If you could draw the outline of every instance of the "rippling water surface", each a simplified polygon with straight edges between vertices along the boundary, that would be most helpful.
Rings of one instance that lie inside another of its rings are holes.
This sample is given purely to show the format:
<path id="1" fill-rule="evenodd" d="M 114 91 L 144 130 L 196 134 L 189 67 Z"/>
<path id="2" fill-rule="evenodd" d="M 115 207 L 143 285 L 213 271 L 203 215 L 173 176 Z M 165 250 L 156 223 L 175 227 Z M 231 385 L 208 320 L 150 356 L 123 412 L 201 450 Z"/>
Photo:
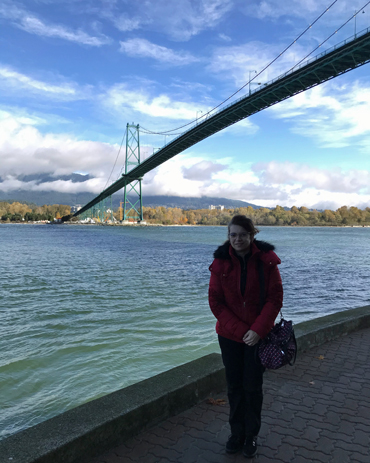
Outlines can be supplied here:
<path id="1" fill-rule="evenodd" d="M 54 226 L 3 224 L 0 228 L 0 328 L 0 439 L 85 402 L 199 357 L 218 350 L 214 329 L 215 321 L 208 307 L 207 296 L 210 263 L 214 249 L 226 239 L 226 227 L 115 227 L 58 225 Z M 370 253 L 370 228 L 307 228 L 261 227 L 259 238 L 273 243 L 282 262 L 280 267 L 284 286 L 284 316 L 298 322 L 370 303 L 368 264 Z"/>

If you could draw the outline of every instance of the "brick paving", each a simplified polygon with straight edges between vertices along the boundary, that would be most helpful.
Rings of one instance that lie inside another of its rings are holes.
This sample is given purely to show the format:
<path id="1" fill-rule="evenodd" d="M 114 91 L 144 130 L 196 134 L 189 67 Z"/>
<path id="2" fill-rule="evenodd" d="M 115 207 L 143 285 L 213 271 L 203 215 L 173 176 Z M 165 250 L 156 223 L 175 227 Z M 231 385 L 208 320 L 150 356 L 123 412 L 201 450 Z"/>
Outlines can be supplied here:
<path id="1" fill-rule="evenodd" d="M 294 367 L 287 367 L 275 372 L 266 372 L 264 379 L 265 394 L 261 430 L 258 442 L 258 452 L 252 461 L 256 463 L 370 463 L 370 329 L 364 329 L 300 354 Z M 169 462 L 184 463 L 237 463 L 247 460 L 241 453 L 231 455 L 225 454 L 224 445 L 229 435 L 227 397 L 225 392 L 214 397 L 227 401 L 224 405 L 213 405 L 205 401 L 143 432 L 102 456 L 94 459 L 89 463 L 165 463 Z"/>

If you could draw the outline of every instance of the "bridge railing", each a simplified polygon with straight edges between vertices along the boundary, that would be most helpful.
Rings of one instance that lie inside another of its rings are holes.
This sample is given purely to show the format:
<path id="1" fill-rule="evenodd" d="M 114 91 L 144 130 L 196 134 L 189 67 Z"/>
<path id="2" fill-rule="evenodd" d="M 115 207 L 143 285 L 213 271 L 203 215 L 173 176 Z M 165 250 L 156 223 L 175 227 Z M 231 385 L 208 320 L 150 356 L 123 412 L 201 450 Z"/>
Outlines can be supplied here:
<path id="1" fill-rule="evenodd" d="M 367 28 L 340 42 L 321 53 L 305 61 L 283 74 L 275 78 L 267 84 L 272 83 L 294 72 L 298 69 L 300 69 L 309 64 L 316 61 L 324 56 L 325 56 L 338 48 L 342 47 L 342 46 L 354 41 L 356 39 L 363 35 L 366 35 L 370 30 L 370 28 Z M 257 87 L 254 92 L 260 90 Z"/>
<path id="2" fill-rule="evenodd" d="M 219 109 L 210 112 L 197 120 L 195 124 L 160 148 L 158 152 L 147 158 L 139 165 L 128 172 L 107 188 L 81 209 L 81 213 L 92 207 L 100 201 L 116 192 L 124 186 L 142 177 L 149 171 L 198 142 L 223 129 L 257 112 L 316 85 L 320 84 L 357 67 L 370 62 L 370 27 L 310 59 L 303 62 L 248 94 L 237 99 Z M 256 91 L 262 94 L 256 96 Z M 320 67 L 320 73 L 316 72 Z M 202 122 L 197 122 L 202 118 Z"/>
<path id="3" fill-rule="evenodd" d="M 288 71 L 280 75 L 258 87 L 250 91 L 249 95 L 245 95 L 232 101 L 232 102 L 224 106 L 220 109 L 214 112 L 210 111 L 210 113 L 200 117 L 197 119 L 201 119 L 201 122 L 197 122 L 190 128 L 194 128 L 211 117 L 215 116 L 236 103 L 243 100 L 249 96 L 254 94 L 274 83 L 304 67 L 311 63 L 315 62 L 324 56 L 330 53 L 336 49 L 341 47 L 370 32 L 370 27 L 369 27 L 340 42 L 321 53 L 315 56 L 304 61 L 300 64 L 292 68 Z M 174 138 L 169 142 L 164 144 L 163 147 L 170 143 L 183 135 L 181 134 Z"/>
<path id="4" fill-rule="evenodd" d="M 305 61 L 286 72 L 267 82 L 262 88 L 264 88 L 287 76 L 300 69 L 330 53 L 336 49 L 341 47 L 346 44 L 351 42 L 363 35 L 365 35 L 370 32 L 370 28 L 367 28 L 346 39 L 330 48 L 319 54 Z M 246 98 L 246 95 L 237 99 L 225 106 L 221 109 L 211 115 L 219 113 L 225 109 L 231 106 L 237 102 L 242 100 Z M 251 91 L 251 95 L 261 90 L 261 87 L 258 87 L 252 90 Z"/>
<path id="5" fill-rule="evenodd" d="M 198 126 L 210 118 L 215 116 L 226 110 L 226 109 L 256 93 L 282 79 L 292 74 L 298 70 L 318 60 L 324 56 L 330 53 L 336 49 L 341 47 L 353 41 L 366 34 L 370 32 L 370 27 L 361 31 L 333 46 L 321 53 L 309 59 L 304 61 L 300 64 L 292 68 L 288 71 L 278 76 L 264 84 L 252 90 L 248 96 L 244 95 L 223 106 L 218 110 L 213 112 L 212 110 L 207 114 L 198 118 L 202 122 L 197 122 L 188 129 L 168 142 L 163 145 L 160 149 L 175 141 L 188 131 Z M 147 158 L 148 159 L 155 155 L 156 153 L 155 153 Z"/>

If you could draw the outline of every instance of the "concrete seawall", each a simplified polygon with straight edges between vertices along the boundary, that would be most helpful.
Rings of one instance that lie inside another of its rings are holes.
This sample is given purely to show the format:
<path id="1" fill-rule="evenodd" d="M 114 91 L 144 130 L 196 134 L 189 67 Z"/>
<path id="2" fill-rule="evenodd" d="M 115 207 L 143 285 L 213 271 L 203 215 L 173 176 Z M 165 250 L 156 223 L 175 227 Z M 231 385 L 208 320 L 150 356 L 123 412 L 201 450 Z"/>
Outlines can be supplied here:
<path id="1" fill-rule="evenodd" d="M 33 427 L 20 432 L 0 442 L 0 462 L 25 463 L 82 463 L 130 438 L 142 430 L 182 411 L 203 400 L 208 396 L 225 389 L 223 366 L 219 353 L 206 356 L 75 408 Z M 299 350 L 304 351 L 362 328 L 370 327 L 370 305 L 338 313 L 296 325 L 295 329 Z"/>

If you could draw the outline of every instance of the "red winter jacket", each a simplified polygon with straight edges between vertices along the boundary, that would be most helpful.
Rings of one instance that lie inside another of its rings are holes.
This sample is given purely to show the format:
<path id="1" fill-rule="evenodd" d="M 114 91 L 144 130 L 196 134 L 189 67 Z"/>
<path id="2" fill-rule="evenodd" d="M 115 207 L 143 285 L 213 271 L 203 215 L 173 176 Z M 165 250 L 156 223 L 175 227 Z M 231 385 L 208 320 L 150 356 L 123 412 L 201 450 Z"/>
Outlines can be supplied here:
<path id="1" fill-rule="evenodd" d="M 247 264 L 247 281 L 244 296 L 240 289 L 241 267 L 238 257 L 234 253 L 233 249 L 228 241 L 217 249 L 214 254 L 215 259 L 209 268 L 211 272 L 209 288 L 209 304 L 212 311 L 217 320 L 216 331 L 219 335 L 238 342 L 243 342 L 242 338 L 249 329 L 254 330 L 262 339 L 268 334 L 274 325 L 275 320 L 282 306 L 283 292 L 281 277 L 277 265 L 281 263 L 279 257 L 273 252 L 274 246 L 262 241 L 254 240 L 251 245 L 251 255 Z M 258 260 L 263 261 L 265 295 L 263 308 L 260 313 L 260 287 L 258 269 Z"/>

